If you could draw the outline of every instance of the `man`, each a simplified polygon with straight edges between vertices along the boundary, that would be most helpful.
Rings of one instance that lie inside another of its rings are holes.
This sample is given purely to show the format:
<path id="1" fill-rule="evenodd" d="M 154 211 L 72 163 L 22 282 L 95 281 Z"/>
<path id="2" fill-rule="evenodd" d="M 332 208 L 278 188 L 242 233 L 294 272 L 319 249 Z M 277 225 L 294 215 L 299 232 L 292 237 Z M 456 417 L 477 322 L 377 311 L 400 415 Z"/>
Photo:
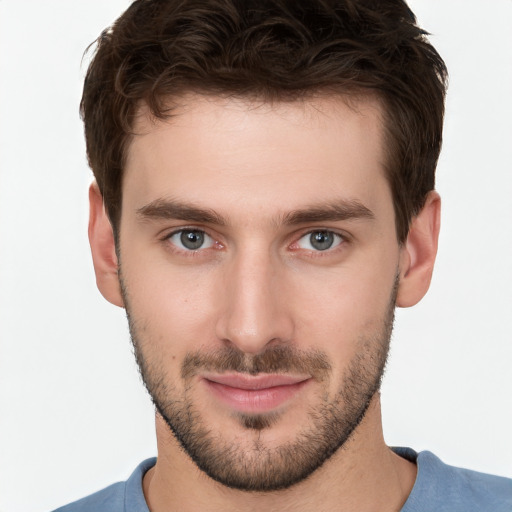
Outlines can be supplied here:
<path id="1" fill-rule="evenodd" d="M 146 1 L 135 1 L 108 32 L 103 33 L 86 78 L 82 103 L 89 161 L 97 181 L 90 187 L 90 239 L 98 286 L 107 300 L 126 309 L 139 369 L 156 407 L 158 459 L 143 462 L 127 480 L 60 510 L 184 511 L 189 510 L 511 510 L 512 481 L 447 466 L 431 453 L 389 448 L 383 442 L 379 390 L 389 346 L 395 306 L 409 307 L 421 300 L 429 286 L 437 248 L 441 200 L 434 189 L 434 172 L 440 149 L 446 74 L 444 63 L 416 25 L 414 15 L 402 1 Z"/>

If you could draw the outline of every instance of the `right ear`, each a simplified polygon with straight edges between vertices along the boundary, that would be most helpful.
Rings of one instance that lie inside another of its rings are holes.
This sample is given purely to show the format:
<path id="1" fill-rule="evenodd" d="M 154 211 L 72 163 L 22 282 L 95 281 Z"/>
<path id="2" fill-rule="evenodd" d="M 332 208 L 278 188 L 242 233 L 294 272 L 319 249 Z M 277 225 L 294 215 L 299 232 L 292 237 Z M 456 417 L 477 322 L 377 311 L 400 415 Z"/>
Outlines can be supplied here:
<path id="1" fill-rule="evenodd" d="M 89 201 L 90 207 L 88 233 L 96 278 L 97 287 L 105 298 L 107 300 L 113 304 L 120 307 L 124 307 L 118 272 L 118 261 L 116 253 L 114 234 L 109 218 L 104 207 L 103 197 L 95 180 L 89 188 Z"/>

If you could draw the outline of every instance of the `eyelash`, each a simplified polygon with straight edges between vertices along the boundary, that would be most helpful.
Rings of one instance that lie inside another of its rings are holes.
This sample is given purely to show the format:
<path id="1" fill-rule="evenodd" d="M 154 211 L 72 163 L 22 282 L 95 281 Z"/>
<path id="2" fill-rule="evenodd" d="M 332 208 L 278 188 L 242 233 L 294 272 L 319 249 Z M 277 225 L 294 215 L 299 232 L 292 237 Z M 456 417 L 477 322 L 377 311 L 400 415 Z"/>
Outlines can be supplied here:
<path id="1" fill-rule="evenodd" d="M 205 230 L 193 227 L 182 227 L 182 228 L 175 230 L 170 233 L 166 234 L 161 240 L 168 243 L 173 246 L 173 250 L 190 256 L 197 255 L 203 250 L 208 249 L 213 247 L 217 249 L 222 249 L 223 245 L 215 240 L 215 238 L 209 235 Z M 212 240 L 212 244 L 207 247 L 200 247 L 196 249 L 181 248 L 177 244 L 172 242 L 172 238 L 177 235 L 182 234 L 187 232 L 192 233 L 192 232 L 201 234 Z"/>
<path id="2" fill-rule="evenodd" d="M 207 249 L 213 248 L 218 250 L 224 248 L 223 244 L 217 241 L 203 229 L 192 227 L 182 227 L 171 232 L 162 237 L 161 240 L 168 243 L 173 246 L 173 250 L 188 256 L 197 256 L 203 251 Z M 312 257 L 320 257 L 337 251 L 340 246 L 346 245 L 349 241 L 348 237 L 331 229 L 317 228 L 301 233 L 299 237 L 294 239 L 296 240 L 287 247 L 296 252 L 302 248 L 298 245 L 301 240 L 316 233 L 321 233 L 331 235 L 335 238 L 336 245 L 333 247 L 329 247 L 324 250 L 305 249 L 310 253 Z M 170 241 L 175 235 L 191 232 L 202 234 L 212 240 L 212 244 L 207 247 L 201 247 L 194 249 L 181 248 L 177 244 Z"/>
<path id="3" fill-rule="evenodd" d="M 297 250 L 301 249 L 299 243 L 304 239 L 310 239 L 306 242 L 311 246 L 311 239 L 312 235 L 317 234 L 327 235 L 333 238 L 331 245 L 323 250 L 306 249 L 316 256 L 320 256 L 324 254 L 331 254 L 341 245 L 347 242 L 347 238 L 339 233 L 333 230 L 325 229 L 319 228 L 321 229 L 314 229 L 302 234 L 290 247 L 294 246 L 298 246 Z M 332 244 L 336 244 L 333 247 Z"/>

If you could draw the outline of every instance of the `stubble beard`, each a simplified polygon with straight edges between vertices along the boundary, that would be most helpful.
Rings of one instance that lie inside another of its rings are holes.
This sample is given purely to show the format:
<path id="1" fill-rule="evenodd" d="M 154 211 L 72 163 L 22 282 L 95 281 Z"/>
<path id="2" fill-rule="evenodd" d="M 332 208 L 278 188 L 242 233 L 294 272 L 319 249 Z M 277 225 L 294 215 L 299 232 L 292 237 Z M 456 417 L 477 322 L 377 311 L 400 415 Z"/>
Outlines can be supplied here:
<path id="1" fill-rule="evenodd" d="M 372 334 L 358 340 L 358 351 L 344 372 L 342 384 L 332 399 L 326 392 L 319 396 L 319 402 L 308 409 L 309 421 L 293 439 L 276 447 L 269 447 L 256 435 L 250 444 L 242 445 L 235 440 L 223 438 L 221 432 L 205 424 L 200 411 L 191 396 L 193 376 L 205 370 L 240 372 L 252 374 L 265 373 L 309 373 L 319 382 L 327 382 L 331 372 L 331 366 L 326 355 L 317 351 L 299 351 L 287 345 L 269 347 L 266 351 L 255 356 L 248 356 L 232 346 L 211 352 L 190 352 L 182 363 L 181 376 L 184 383 L 184 391 L 181 395 L 172 385 L 164 362 L 154 358 L 151 362 L 143 349 L 140 333 L 129 306 L 129 295 L 121 279 L 130 332 L 136 358 L 143 381 L 157 410 L 183 449 L 199 468 L 214 480 L 228 487 L 245 491 L 269 492 L 288 488 L 306 479 L 336 452 L 344 446 L 364 417 L 375 394 L 379 391 L 386 364 L 393 324 L 398 280 L 395 281 L 387 311 L 379 329 Z M 281 413 L 257 414 L 240 414 L 235 415 L 243 429 L 262 432 L 280 421 Z M 145 346 L 151 346 L 151 340 L 144 340 Z"/>

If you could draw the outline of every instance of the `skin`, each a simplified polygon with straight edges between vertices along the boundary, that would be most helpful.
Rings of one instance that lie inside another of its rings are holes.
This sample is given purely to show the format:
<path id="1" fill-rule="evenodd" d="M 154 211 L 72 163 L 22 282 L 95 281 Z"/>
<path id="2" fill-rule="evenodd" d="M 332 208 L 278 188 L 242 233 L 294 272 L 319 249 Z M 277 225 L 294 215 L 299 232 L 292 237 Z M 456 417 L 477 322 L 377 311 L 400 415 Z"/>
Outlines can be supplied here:
<path id="1" fill-rule="evenodd" d="M 158 363 L 169 388 L 178 397 L 184 396 L 185 384 L 179 373 L 187 353 L 233 347 L 252 357 L 274 346 L 288 346 L 305 351 L 317 350 L 326 355 L 333 371 L 324 383 L 314 380 L 276 408 L 278 420 L 261 432 L 245 428 L 231 408 L 211 393 L 199 376 L 192 380 L 187 394 L 216 436 L 252 456 L 256 441 L 271 450 L 297 438 L 311 424 L 308 413 L 323 396 L 332 399 L 343 384 L 343 376 L 361 348 L 361 340 L 380 333 L 397 277 L 396 304 L 404 308 L 416 304 L 428 290 L 437 249 L 440 205 L 439 195 L 431 191 L 421 212 L 413 220 L 407 242 L 397 243 L 392 196 L 384 174 L 384 141 L 379 102 L 368 97 L 349 104 L 341 98 L 325 97 L 294 103 L 262 104 L 245 100 L 186 95 L 171 121 L 155 121 L 143 107 L 135 125 L 137 134 L 129 145 L 123 185 L 123 201 L 118 252 L 121 260 L 121 273 L 143 353 L 155 368 Z M 161 416 L 157 414 L 158 463 L 144 477 L 144 494 L 152 512 L 176 510 L 343 510 L 374 511 L 400 510 L 412 488 L 417 468 L 394 454 L 383 441 L 379 394 L 375 393 L 365 416 L 344 446 L 308 478 L 287 489 L 273 492 L 246 492 L 225 487 L 202 473 L 180 446 Z M 91 211 L 89 233 L 99 289 L 109 301 L 124 308 L 113 235 L 96 183 L 90 189 Z M 147 215 L 148 207 L 171 201 L 204 209 L 223 219 L 184 220 L 170 214 Z M 309 213 L 288 223 L 293 212 L 325 208 L 325 204 L 363 206 L 371 215 L 352 214 L 347 218 L 316 219 Z M 172 233 L 187 227 L 207 232 L 209 244 L 198 251 L 186 251 Z M 333 248 L 320 252 L 308 245 L 309 233 L 317 229 L 339 234 Z"/>

